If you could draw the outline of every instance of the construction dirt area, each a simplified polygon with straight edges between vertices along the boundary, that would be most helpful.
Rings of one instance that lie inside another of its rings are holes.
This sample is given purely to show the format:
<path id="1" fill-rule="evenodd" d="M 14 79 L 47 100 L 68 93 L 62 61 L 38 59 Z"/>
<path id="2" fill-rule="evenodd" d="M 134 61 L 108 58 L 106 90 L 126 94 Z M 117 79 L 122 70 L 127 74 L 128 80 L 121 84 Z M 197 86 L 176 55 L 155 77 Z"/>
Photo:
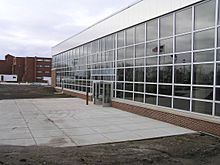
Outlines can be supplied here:
<path id="1" fill-rule="evenodd" d="M 0 141 L 0 165 L 54 165 L 103 164 L 123 164 L 146 165 L 144 164 L 161 165 L 216 165 L 220 164 L 220 138 L 201 133 L 196 132 L 181 135 L 161 137 L 119 142 L 111 142 L 100 144 L 93 144 L 78 146 L 66 146 L 58 147 L 43 145 L 29 145 L 29 146 L 1 144 L 1 138 Z M 46 109 L 46 103 L 45 99 L 64 99 L 68 98 L 72 99 L 71 97 L 66 95 L 57 93 L 52 87 L 39 86 L 33 85 L 10 85 L 0 84 L 0 110 L 5 112 L 0 113 L 8 117 L 7 111 L 3 111 L 8 107 L 3 107 L 8 103 L 13 103 L 9 100 L 16 100 L 27 99 L 24 101 L 16 101 L 16 104 L 20 103 L 20 113 L 28 112 L 27 104 L 36 105 L 41 101 L 38 99 L 42 99 L 45 105 L 39 105 L 36 109 L 40 107 Z M 58 119 L 56 126 L 64 126 L 60 123 L 62 116 L 51 112 L 53 111 L 49 108 L 48 111 L 43 112 L 43 110 L 39 111 L 38 113 L 42 112 L 40 115 L 42 119 L 49 116 L 53 119 L 52 124 L 56 123 L 56 119 Z M 5 136 L 1 135 L 5 133 L 5 127 L 10 128 L 6 124 L 4 129 L 0 123 L 0 138 Z M 68 113 L 71 115 L 77 117 L 74 121 L 81 121 L 80 118 L 84 119 L 83 116 L 80 116 L 75 113 Z M 71 111 L 71 107 L 64 105 L 64 112 Z M 94 111 L 98 112 L 101 108 L 100 109 L 86 110 L 92 115 Z M 30 120 L 29 122 L 35 122 L 29 129 L 36 126 L 36 122 Z M 126 113 L 123 118 L 133 116 Z M 61 115 L 59 107 L 54 107 Z M 114 109 L 111 109 L 111 115 L 114 115 Z M 22 103 L 24 103 L 23 107 L 27 109 L 22 111 Z M 36 114 L 36 112 L 31 109 L 29 110 Z M 30 103 L 26 100 L 30 98 Z M 31 116 L 28 114 L 26 119 Z M 116 118 L 119 113 L 115 114 Z M 67 118 L 67 116 L 63 116 L 63 118 Z M 144 117 L 142 117 L 142 121 L 144 121 Z M 87 127 L 93 128 L 91 125 Z M 106 137 L 109 133 L 105 133 Z M 71 106 L 74 108 L 72 102 Z M 20 115 L 18 111 L 17 116 Z M 25 118 L 25 114 L 22 115 Z M 15 129 L 14 125 L 12 129 Z M 52 105 L 48 108 L 53 107 Z M 66 128 L 62 130 L 67 130 Z M 81 110 L 78 110 L 77 113 Z"/>

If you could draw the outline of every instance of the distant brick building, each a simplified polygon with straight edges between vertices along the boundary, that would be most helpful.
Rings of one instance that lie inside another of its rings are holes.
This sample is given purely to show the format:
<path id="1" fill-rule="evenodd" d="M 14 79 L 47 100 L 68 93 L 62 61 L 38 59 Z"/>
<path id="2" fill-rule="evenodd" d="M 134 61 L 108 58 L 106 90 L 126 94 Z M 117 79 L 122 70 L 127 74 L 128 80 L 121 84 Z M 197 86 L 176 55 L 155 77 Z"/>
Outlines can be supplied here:
<path id="1" fill-rule="evenodd" d="M 51 77 L 51 58 L 35 57 L 16 57 L 8 54 L 8 55 L 5 56 L 5 60 L 0 60 L 0 74 L 14 74 L 18 76 L 18 82 L 46 82 L 42 79 L 44 79 L 44 77 Z"/>

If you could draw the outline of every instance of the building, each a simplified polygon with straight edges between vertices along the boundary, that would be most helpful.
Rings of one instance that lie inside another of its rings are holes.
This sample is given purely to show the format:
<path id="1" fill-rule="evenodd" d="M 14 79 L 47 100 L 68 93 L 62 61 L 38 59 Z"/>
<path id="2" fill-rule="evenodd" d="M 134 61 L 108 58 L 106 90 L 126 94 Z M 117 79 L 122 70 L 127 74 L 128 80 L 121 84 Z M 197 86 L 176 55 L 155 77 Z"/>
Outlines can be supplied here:
<path id="1" fill-rule="evenodd" d="M 52 61 L 51 58 L 35 57 L 17 57 L 10 55 L 6 55 L 5 58 L 5 60 L 0 60 L 0 74 L 11 75 L 9 74 L 16 75 L 17 75 L 17 81 L 20 82 L 47 82 L 43 79 L 50 77 L 51 77 L 51 65 Z"/>
<path id="2" fill-rule="evenodd" d="M 87 91 L 93 96 L 93 100 L 95 104 L 101 104 L 105 105 L 110 104 L 114 107 L 129 111 L 196 130 L 209 132 L 220 136 L 220 0 L 166 0 L 165 4 L 163 0 L 140 0 L 134 4 L 116 13 L 62 42 L 52 48 L 53 61 L 52 72 L 52 83 L 59 89 L 63 87 L 64 91 L 84 98 Z"/>

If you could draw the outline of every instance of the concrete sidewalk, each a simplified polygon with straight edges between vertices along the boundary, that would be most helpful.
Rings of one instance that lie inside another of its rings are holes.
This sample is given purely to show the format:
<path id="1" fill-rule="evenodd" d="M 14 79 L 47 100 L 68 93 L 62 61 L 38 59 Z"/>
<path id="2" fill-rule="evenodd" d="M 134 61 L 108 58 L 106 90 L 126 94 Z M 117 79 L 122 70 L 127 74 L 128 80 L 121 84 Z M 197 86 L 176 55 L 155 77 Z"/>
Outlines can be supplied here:
<path id="1" fill-rule="evenodd" d="M 104 143 L 118 142 L 122 141 L 135 140 L 184 134 L 189 133 L 193 133 L 193 131 L 166 123 L 143 117 L 116 109 L 110 107 L 108 108 L 91 104 L 88 106 L 85 105 L 85 101 L 77 98 L 59 98 L 57 99 L 35 99 L 13 100 L 0 100 L 0 145 L 17 145 L 21 146 L 40 145 L 51 146 L 55 147 L 76 146 Z"/>

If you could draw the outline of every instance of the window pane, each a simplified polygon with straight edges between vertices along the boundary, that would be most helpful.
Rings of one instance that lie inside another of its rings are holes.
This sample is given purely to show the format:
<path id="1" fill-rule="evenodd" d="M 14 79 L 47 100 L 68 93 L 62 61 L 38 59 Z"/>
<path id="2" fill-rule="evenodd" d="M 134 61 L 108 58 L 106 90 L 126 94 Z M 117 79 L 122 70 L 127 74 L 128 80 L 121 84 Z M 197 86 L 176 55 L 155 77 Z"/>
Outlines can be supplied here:
<path id="1" fill-rule="evenodd" d="M 162 66 L 164 67 L 160 66 L 159 80 L 161 80 L 158 82 L 165 83 L 171 83 L 172 81 L 172 66 Z"/>
<path id="2" fill-rule="evenodd" d="M 136 45 L 135 48 L 135 53 L 136 51 L 135 55 L 136 59 L 138 57 L 143 57 L 144 55 L 145 48 L 145 44 L 140 44 L 142 45 Z"/>
<path id="3" fill-rule="evenodd" d="M 199 29 L 208 27 L 213 26 L 214 26 L 215 22 L 215 0 L 212 0 L 204 3 L 198 4 L 200 5 L 195 6 L 195 29 Z"/>
<path id="4" fill-rule="evenodd" d="M 190 8 L 188 9 L 186 9 L 182 11 L 177 12 L 176 15 L 176 34 L 184 33 L 186 32 L 190 32 L 192 29 L 192 9 Z"/>
<path id="5" fill-rule="evenodd" d="M 193 87 L 193 98 L 204 99 L 212 100 L 213 98 L 213 88 L 209 88 L 199 87 Z"/>
<path id="6" fill-rule="evenodd" d="M 217 61 L 220 61 L 220 49 L 218 49 L 217 52 L 217 58 L 216 56 Z"/>
<path id="7" fill-rule="evenodd" d="M 161 56 L 159 57 L 159 61 L 160 65 L 165 64 L 172 64 L 173 62 L 173 55 L 169 55 L 167 56 Z"/>
<path id="8" fill-rule="evenodd" d="M 212 30 L 208 30 L 195 33 L 195 37 L 194 48 L 195 50 L 199 49 L 203 49 L 212 48 L 214 47 L 214 29 L 210 29 Z"/>
<path id="9" fill-rule="evenodd" d="M 124 90 L 124 83 L 117 83 L 117 89 L 122 90 Z"/>
<path id="10" fill-rule="evenodd" d="M 218 28 L 218 39 L 217 42 L 219 48 L 220 46 L 220 28 Z M 219 12 L 220 14 L 220 11 Z"/>
<path id="11" fill-rule="evenodd" d="M 186 110 L 189 111 L 190 109 L 190 101 L 188 100 L 174 98 L 174 108 L 182 110 Z"/>
<path id="12" fill-rule="evenodd" d="M 117 42 L 118 47 L 123 47 L 124 45 L 124 31 L 122 31 L 118 33 L 117 36 L 118 39 Z"/>
<path id="13" fill-rule="evenodd" d="M 156 96 L 146 95 L 145 96 L 145 101 L 146 103 L 156 105 Z"/>
<path id="14" fill-rule="evenodd" d="M 125 90 L 129 91 L 133 91 L 133 83 L 125 83 Z"/>
<path id="15" fill-rule="evenodd" d="M 182 54 L 176 54 L 175 57 L 175 63 L 191 63 L 191 53 L 186 53 Z"/>
<path id="16" fill-rule="evenodd" d="M 171 98 L 165 97 L 158 97 L 158 103 L 160 106 L 171 107 Z"/>
<path id="17" fill-rule="evenodd" d="M 157 92 L 157 85 L 153 84 L 147 84 L 146 87 L 146 93 L 152 93 L 156 94 Z"/>
<path id="18" fill-rule="evenodd" d="M 144 82 L 144 68 L 135 68 L 135 82 Z"/>
<path id="19" fill-rule="evenodd" d="M 144 66 L 144 60 L 146 59 L 136 59 L 135 62 L 135 66 Z"/>
<path id="20" fill-rule="evenodd" d="M 156 40 L 155 42 L 151 42 L 146 44 L 146 54 L 147 56 L 156 55 L 158 54 L 158 43 Z"/>
<path id="21" fill-rule="evenodd" d="M 173 51 L 173 38 L 168 38 L 170 39 L 161 40 L 160 43 L 160 48 L 159 53 L 162 54 L 166 54 L 174 52 Z"/>
<path id="22" fill-rule="evenodd" d="M 166 95 L 172 95 L 172 86 L 164 85 L 159 85 L 159 94 Z"/>
<path id="23" fill-rule="evenodd" d="M 133 81 L 133 69 L 131 68 L 126 68 L 125 71 L 125 81 Z"/>
<path id="24" fill-rule="evenodd" d="M 117 91 L 116 94 L 117 94 L 117 98 L 119 98 L 123 99 L 123 92 L 119 91 Z"/>
<path id="25" fill-rule="evenodd" d="M 216 116 L 220 116 L 220 104 L 217 104 L 216 102 L 215 114 Z"/>
<path id="26" fill-rule="evenodd" d="M 129 29 L 128 28 L 125 32 L 126 36 L 126 45 L 133 45 L 134 43 L 134 27 L 133 27 Z"/>
<path id="27" fill-rule="evenodd" d="M 144 42 L 145 40 L 145 24 L 141 24 L 141 25 L 136 26 L 136 32 L 135 30 L 136 38 L 136 43 Z"/>
<path id="28" fill-rule="evenodd" d="M 216 84 L 219 85 L 220 85 L 220 64 L 217 64 L 217 68 L 216 79 Z"/>
<path id="29" fill-rule="evenodd" d="M 202 52 L 198 52 L 194 53 L 194 62 L 203 62 L 210 61 L 214 61 L 214 51 L 206 51 Z"/>
<path id="30" fill-rule="evenodd" d="M 129 93 L 127 91 L 125 94 L 125 99 L 129 100 L 133 100 L 133 93 Z"/>
<path id="31" fill-rule="evenodd" d="M 144 92 L 144 84 L 135 84 L 135 91 L 138 92 Z"/>
<path id="32" fill-rule="evenodd" d="M 146 82 L 157 82 L 157 67 L 148 67 L 150 68 L 146 68 Z"/>
<path id="33" fill-rule="evenodd" d="M 134 65 L 133 62 L 133 60 L 126 60 L 125 63 L 125 67 L 129 67 Z"/>
<path id="34" fill-rule="evenodd" d="M 147 58 L 146 61 L 146 65 L 148 66 L 153 65 L 157 65 L 157 57 L 149 57 L 151 58 Z"/>
<path id="35" fill-rule="evenodd" d="M 117 72 L 117 81 L 124 81 L 124 69 L 118 69 Z"/>
<path id="36" fill-rule="evenodd" d="M 169 36 L 173 35 L 173 16 L 171 13 L 170 15 L 160 18 L 160 38 Z"/>
<path id="37" fill-rule="evenodd" d="M 117 61 L 117 67 L 124 67 L 124 61 Z"/>
<path id="38" fill-rule="evenodd" d="M 190 97 L 190 87 L 186 86 L 175 86 L 174 89 L 174 94 L 175 96 L 186 97 Z"/>
<path id="39" fill-rule="evenodd" d="M 214 65 L 212 64 L 197 64 L 199 65 L 194 65 L 194 71 L 193 76 L 194 74 L 194 81 L 193 79 L 194 84 L 200 84 L 213 85 L 213 81 Z"/>
<path id="40" fill-rule="evenodd" d="M 195 112 L 202 113 L 203 114 L 207 114 L 211 115 L 212 113 L 212 103 L 197 101 L 193 101 L 192 104 L 192 111 Z"/>
<path id="41" fill-rule="evenodd" d="M 130 46 L 132 47 L 126 47 L 125 50 L 125 58 L 134 58 L 134 46 Z"/>
<path id="42" fill-rule="evenodd" d="M 219 101 L 220 101 L 220 88 L 216 88 L 216 100 Z"/>
<path id="43" fill-rule="evenodd" d="M 118 56 L 117 59 L 120 60 L 125 58 L 124 55 L 124 48 L 122 49 L 118 49 L 117 54 L 118 52 Z"/>
<path id="44" fill-rule="evenodd" d="M 191 50 L 191 34 L 189 35 L 185 35 L 176 37 L 176 52 L 180 52 L 189 51 Z"/>
<path id="45" fill-rule="evenodd" d="M 134 96 L 134 100 L 139 102 L 143 102 L 144 98 L 144 95 L 143 94 L 139 94 L 135 93 Z"/>
<path id="46" fill-rule="evenodd" d="M 147 29 L 147 35 L 146 33 L 147 37 L 147 41 L 153 40 L 158 38 L 158 21 L 156 18 L 155 20 L 148 22 L 147 23 L 147 27 L 146 31 Z"/>
<path id="47" fill-rule="evenodd" d="M 175 78 L 175 83 L 182 84 L 191 84 L 191 66 L 189 65 L 185 65 L 181 66 L 175 66 L 175 76 L 174 74 Z"/>

